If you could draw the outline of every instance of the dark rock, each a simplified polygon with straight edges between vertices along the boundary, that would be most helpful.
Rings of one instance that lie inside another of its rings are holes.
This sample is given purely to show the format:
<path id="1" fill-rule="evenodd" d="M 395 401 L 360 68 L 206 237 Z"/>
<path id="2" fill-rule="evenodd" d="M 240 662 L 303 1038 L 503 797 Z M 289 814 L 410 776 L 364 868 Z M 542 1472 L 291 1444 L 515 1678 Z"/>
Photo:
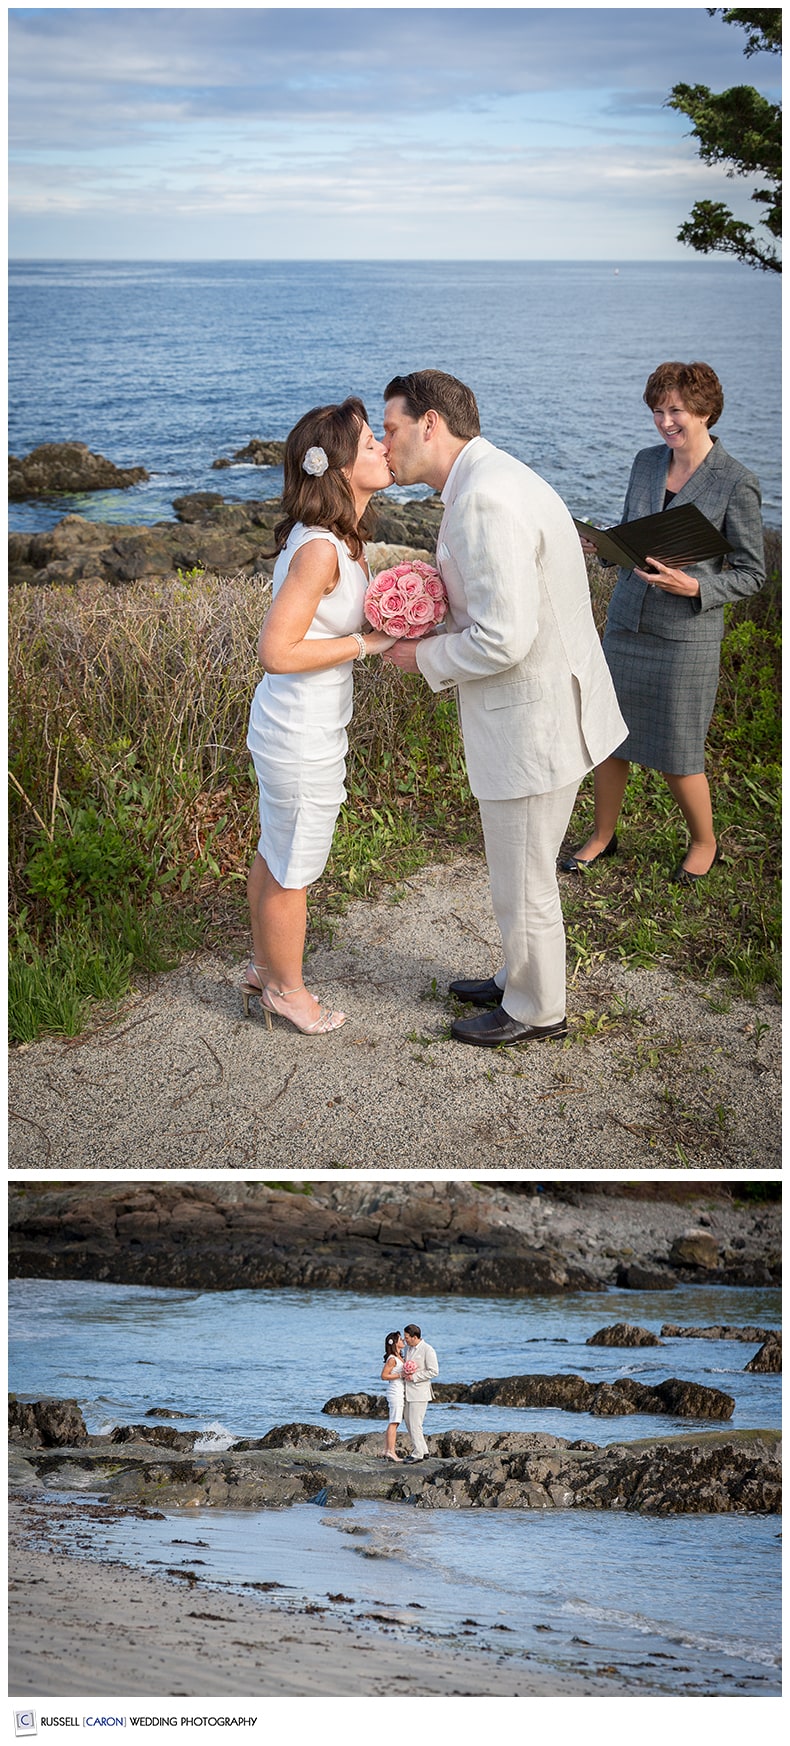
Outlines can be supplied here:
<path id="1" fill-rule="evenodd" d="M 38 446 L 22 459 L 9 455 L 9 498 L 13 501 L 65 493 L 82 493 L 113 489 L 125 489 L 150 477 L 145 467 L 119 468 L 101 455 L 92 453 L 84 443 L 47 443 Z"/>
<path id="2" fill-rule="evenodd" d="M 618 1267 L 616 1278 L 617 1286 L 638 1291 L 649 1291 L 673 1289 L 676 1283 L 675 1278 L 666 1271 L 637 1263 Z"/>
<path id="3" fill-rule="evenodd" d="M 651 1331 L 629 1323 L 618 1323 L 602 1329 L 587 1339 L 586 1344 L 592 1346 L 615 1347 L 655 1347 L 661 1345 L 661 1340 Z"/>
<path id="4" fill-rule="evenodd" d="M 235 452 L 230 458 L 220 457 L 212 463 L 212 469 L 224 469 L 239 463 L 246 463 L 258 466 L 275 466 L 283 464 L 285 449 L 285 440 L 266 440 L 254 438 L 241 449 Z"/>
<path id="5" fill-rule="evenodd" d="M 209 522 L 213 514 L 218 508 L 224 506 L 225 500 L 221 494 L 205 491 L 179 497 L 173 500 L 173 507 L 177 520 L 182 523 Z"/>
<path id="6" fill-rule="evenodd" d="M 734 1398 L 718 1390 L 673 1378 L 649 1387 L 630 1377 L 596 1385 L 575 1374 L 538 1374 L 486 1380 L 466 1384 L 432 1383 L 433 1398 L 442 1403 L 489 1404 L 520 1408 L 556 1408 L 572 1412 L 587 1412 L 597 1416 L 614 1416 L 637 1413 L 661 1414 L 702 1419 L 729 1419 L 734 1409 Z M 331 1416 L 386 1417 L 386 1404 L 383 1398 L 364 1394 L 353 1394 L 333 1398 L 326 1402 L 322 1410 Z"/>
<path id="7" fill-rule="evenodd" d="M 701 1419 L 729 1419 L 734 1411 L 735 1399 L 722 1391 L 682 1379 L 670 1378 L 646 1392 L 657 1396 L 664 1404 L 663 1410 L 674 1416 Z"/>
<path id="8" fill-rule="evenodd" d="M 686 1338 L 716 1340 L 736 1340 L 751 1343 L 771 1339 L 774 1335 L 774 1331 L 746 1326 L 740 1327 L 729 1325 L 713 1325 L 701 1327 L 688 1327 L 665 1323 L 660 1330 L 663 1338 Z"/>
<path id="9" fill-rule="evenodd" d="M 373 1418 L 386 1420 L 388 1416 L 388 1406 L 385 1396 L 366 1393 L 353 1393 L 329 1399 L 322 1408 L 322 1412 L 331 1416 L 340 1416 L 369 1419 Z M 438 1399 L 438 1384 L 433 1384 L 433 1395 Z"/>
<path id="10" fill-rule="evenodd" d="M 192 1450 L 202 1434 L 196 1431 L 181 1432 L 171 1427 L 144 1425 L 115 1426 L 109 1435 L 109 1440 L 112 1444 L 119 1445 L 130 1443 L 144 1443 L 151 1446 L 183 1451 Z"/>
<path id="11" fill-rule="evenodd" d="M 293 1423 L 283 1426 L 275 1427 L 256 1443 L 255 1447 L 266 1448 L 326 1449 L 336 1446 L 340 1443 L 339 1434 L 325 1427 L 301 1423 Z"/>
<path id="12" fill-rule="evenodd" d="M 434 495 L 430 498 L 400 502 L 382 492 L 371 499 L 376 518 L 375 538 L 379 541 L 435 551 L 436 541 L 444 510 L 440 497 Z"/>
<path id="13" fill-rule="evenodd" d="M 81 1411 L 76 1400 L 46 1399 L 28 1403 L 20 1402 L 13 1395 L 9 1399 L 9 1433 L 17 1439 L 43 1447 L 77 1447 L 87 1443 L 88 1435 Z"/>
<path id="14" fill-rule="evenodd" d="M 782 1370 L 782 1339 L 780 1333 L 769 1336 L 756 1354 L 745 1366 L 745 1371 L 756 1373 L 781 1374 Z"/>
<path id="15" fill-rule="evenodd" d="M 716 1276 L 716 1282 L 726 1286 L 755 1287 L 766 1286 L 781 1283 L 781 1256 L 776 1252 L 769 1257 L 758 1260 L 744 1260 L 722 1266 Z"/>

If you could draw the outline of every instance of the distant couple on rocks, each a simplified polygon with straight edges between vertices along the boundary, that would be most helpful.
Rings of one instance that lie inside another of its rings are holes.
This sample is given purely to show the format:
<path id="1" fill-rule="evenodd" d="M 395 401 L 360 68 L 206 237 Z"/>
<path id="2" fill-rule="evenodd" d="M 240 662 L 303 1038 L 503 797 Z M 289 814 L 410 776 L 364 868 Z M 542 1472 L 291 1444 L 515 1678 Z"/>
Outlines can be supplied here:
<path id="1" fill-rule="evenodd" d="M 422 1461 L 429 1452 L 422 1428 L 427 1404 L 432 1398 L 431 1382 L 439 1373 L 436 1351 L 422 1338 L 420 1326 L 412 1323 L 405 1326 L 403 1334 L 396 1330 L 386 1336 L 384 1360 L 381 1377 L 387 1386 L 388 1425 L 385 1440 L 384 1457 L 399 1463 L 402 1458 L 396 1453 L 396 1438 L 400 1424 L 404 1420 L 411 1444 L 411 1454 L 405 1459 L 412 1463 Z"/>

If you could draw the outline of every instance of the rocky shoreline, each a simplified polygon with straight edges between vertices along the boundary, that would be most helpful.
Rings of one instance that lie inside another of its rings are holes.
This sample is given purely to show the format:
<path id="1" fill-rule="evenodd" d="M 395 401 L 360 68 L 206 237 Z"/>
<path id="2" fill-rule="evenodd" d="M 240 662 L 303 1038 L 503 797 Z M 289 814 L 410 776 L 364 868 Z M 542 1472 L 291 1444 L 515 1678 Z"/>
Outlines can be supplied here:
<path id="1" fill-rule="evenodd" d="M 767 1430 L 699 1433 L 604 1446 L 538 1433 L 452 1431 L 427 1437 L 429 1455 L 417 1465 L 384 1460 L 380 1434 L 367 1433 L 342 1440 L 332 1431 L 311 1425 L 276 1427 L 263 1438 L 217 1454 L 194 1449 L 195 1434 L 173 1432 L 164 1427 L 122 1427 L 106 1436 L 88 1435 L 75 1402 L 10 1402 L 10 1481 L 13 1492 L 87 1492 L 126 1510 L 160 1511 L 190 1506 L 235 1509 L 283 1508 L 304 1501 L 343 1509 L 362 1499 L 383 1499 L 423 1509 L 586 1509 L 646 1512 L 651 1514 L 778 1513 L 781 1506 L 780 1432 Z M 76 1440 L 45 1445 L 43 1438 L 58 1436 Z M 182 1447 L 191 1436 L 192 1450 Z"/>
<path id="2" fill-rule="evenodd" d="M 270 580 L 275 562 L 274 529 L 282 514 L 280 499 L 229 502 L 221 493 L 199 492 L 174 499 L 175 520 L 145 525 L 100 523 L 69 513 L 49 531 L 33 533 L 9 532 L 9 582 L 13 585 L 45 586 L 106 583 L 122 585 L 152 576 L 164 578 L 196 570 L 225 575 L 256 575 Z M 373 571 L 398 561 L 404 550 L 415 551 L 428 560 L 434 555 L 438 529 L 443 511 L 439 497 L 397 503 L 380 494 L 371 502 L 376 516 L 375 539 L 367 549 Z"/>
<path id="3" fill-rule="evenodd" d="M 678 1284 L 767 1285 L 781 1280 L 781 1204 L 777 1201 L 737 1201 L 714 1185 L 669 1186 L 642 1199 L 593 1183 L 564 1188 L 556 1182 L 524 1191 L 507 1182 L 478 1184 L 456 1181 L 334 1183 L 321 1178 L 281 1187 L 253 1181 L 129 1185 L 31 1182 L 12 1184 L 9 1191 L 9 1276 L 106 1280 L 114 1283 L 224 1290 L 255 1287 L 296 1287 L 497 1296 L 564 1293 L 616 1285 L 622 1289 L 671 1291 Z"/>

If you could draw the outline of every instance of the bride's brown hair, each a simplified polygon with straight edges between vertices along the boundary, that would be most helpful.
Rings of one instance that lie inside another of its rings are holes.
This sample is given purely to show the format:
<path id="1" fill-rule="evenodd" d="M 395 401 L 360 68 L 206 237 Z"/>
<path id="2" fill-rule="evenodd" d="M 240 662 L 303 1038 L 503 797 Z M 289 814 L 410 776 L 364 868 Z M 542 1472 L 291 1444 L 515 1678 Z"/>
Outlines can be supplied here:
<path id="1" fill-rule="evenodd" d="M 371 537 L 376 518 L 368 507 L 358 523 L 352 490 L 343 470 L 352 466 L 357 454 L 362 427 L 368 421 L 365 407 L 359 398 L 350 397 L 340 404 L 312 409 L 299 420 L 287 438 L 284 457 L 283 518 L 274 528 L 277 552 L 282 550 L 294 526 L 299 522 L 308 527 L 325 527 L 346 543 L 352 559 L 362 558 L 365 539 Z M 327 469 L 320 477 L 307 473 L 302 465 L 310 448 L 322 448 L 328 460 Z"/>
<path id="2" fill-rule="evenodd" d="M 401 1336 L 399 1331 L 394 1331 L 386 1336 L 385 1341 L 385 1352 L 384 1354 L 385 1360 L 391 1356 L 397 1356 L 397 1343 Z"/>

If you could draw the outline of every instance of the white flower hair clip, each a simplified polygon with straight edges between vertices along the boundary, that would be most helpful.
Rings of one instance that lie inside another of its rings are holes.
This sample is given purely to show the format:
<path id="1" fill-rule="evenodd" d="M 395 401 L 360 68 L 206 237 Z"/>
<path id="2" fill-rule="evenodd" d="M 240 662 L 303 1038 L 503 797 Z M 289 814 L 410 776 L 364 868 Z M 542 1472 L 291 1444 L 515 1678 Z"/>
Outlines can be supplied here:
<path id="1" fill-rule="evenodd" d="M 307 450 L 302 463 L 303 469 L 309 476 L 320 477 L 324 475 L 328 469 L 329 463 L 325 450 L 318 446 L 313 446 Z"/>

